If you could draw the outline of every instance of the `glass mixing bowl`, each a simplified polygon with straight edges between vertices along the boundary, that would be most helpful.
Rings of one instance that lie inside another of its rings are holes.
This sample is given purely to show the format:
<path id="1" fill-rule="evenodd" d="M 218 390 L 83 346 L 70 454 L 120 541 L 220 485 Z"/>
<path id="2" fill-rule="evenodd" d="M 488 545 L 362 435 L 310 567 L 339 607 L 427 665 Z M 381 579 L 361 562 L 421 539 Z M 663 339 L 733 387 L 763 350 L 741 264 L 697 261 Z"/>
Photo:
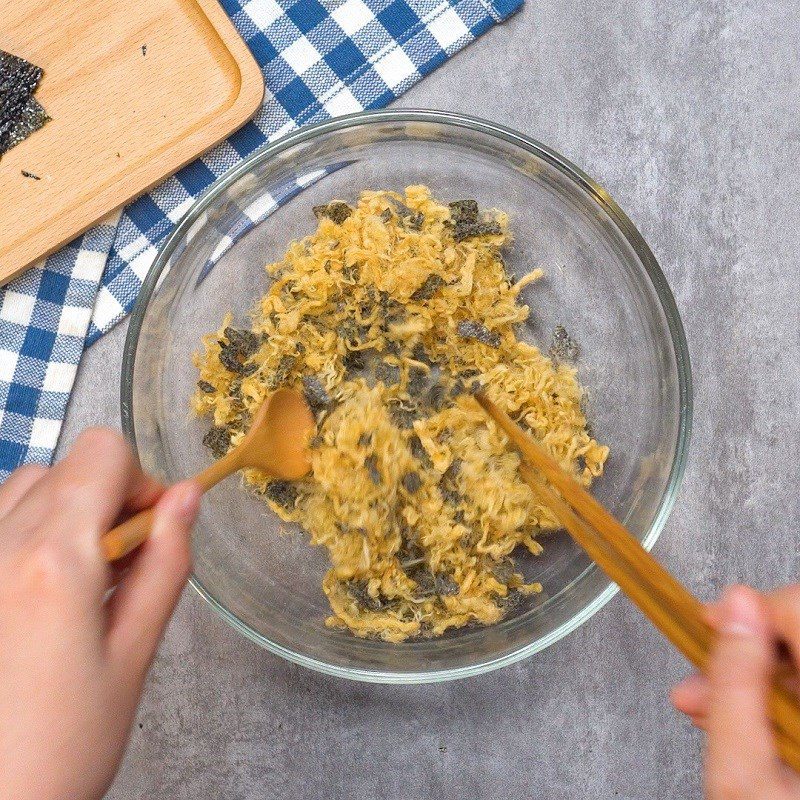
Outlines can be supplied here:
<path id="1" fill-rule="evenodd" d="M 509 213 L 514 240 L 504 257 L 510 271 L 518 276 L 541 266 L 547 277 L 522 292 L 533 313 L 519 335 L 547 350 L 554 326 L 563 325 L 580 344 L 579 379 L 588 390 L 588 415 L 599 440 L 612 448 L 605 475 L 594 486 L 595 495 L 649 548 L 654 543 L 671 507 L 684 470 L 691 420 L 690 366 L 683 329 L 667 281 L 643 239 L 605 190 L 557 153 L 519 133 L 482 120 L 434 111 L 406 110 L 362 113 L 305 128 L 259 150 L 220 179 L 196 202 L 164 244 L 146 278 L 132 318 L 125 349 L 122 382 L 122 421 L 144 467 L 172 483 L 207 466 L 211 457 L 200 442 L 209 423 L 192 418 L 187 408 L 197 377 L 191 358 L 204 334 L 217 329 L 226 311 L 241 321 L 270 284 L 263 265 L 280 257 L 289 242 L 315 230 L 312 206 L 334 199 L 354 200 L 363 188 L 401 190 L 410 184 L 427 184 L 438 199 L 476 198 L 482 207 L 497 207 Z M 465 627 L 441 638 L 394 644 L 362 639 L 323 624 L 330 611 L 320 583 L 328 565 L 325 551 L 310 547 L 301 531 L 282 536 L 281 525 L 263 501 L 243 491 L 237 478 L 230 478 L 206 496 L 195 532 L 193 586 L 237 630 L 278 655 L 322 672 L 365 681 L 404 683 L 445 680 L 473 675 L 514 662 L 547 647 L 584 622 L 615 594 L 616 588 L 565 533 L 544 536 L 544 553 L 524 566 L 527 579 L 540 581 L 545 589 L 493 627 Z M 267 217 L 243 237 L 247 217 Z"/>

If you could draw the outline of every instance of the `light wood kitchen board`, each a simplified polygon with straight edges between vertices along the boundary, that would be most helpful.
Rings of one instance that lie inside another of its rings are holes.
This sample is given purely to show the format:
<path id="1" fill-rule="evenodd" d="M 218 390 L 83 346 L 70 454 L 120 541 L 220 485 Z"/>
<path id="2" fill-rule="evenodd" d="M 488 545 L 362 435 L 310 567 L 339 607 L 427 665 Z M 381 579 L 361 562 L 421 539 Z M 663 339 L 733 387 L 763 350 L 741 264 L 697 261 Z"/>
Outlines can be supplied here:
<path id="1" fill-rule="evenodd" d="M 264 83 L 257 63 L 216 0 L 8 0 L 0 14 L 0 48 L 44 68 L 44 76 L 35 95 L 52 120 L 0 158 L 0 283 L 6 282 L 42 256 L 52 252 L 108 214 L 179 169 L 241 126 L 255 111 L 263 99 Z M 39 180 L 23 176 L 23 171 L 37 175 Z"/>

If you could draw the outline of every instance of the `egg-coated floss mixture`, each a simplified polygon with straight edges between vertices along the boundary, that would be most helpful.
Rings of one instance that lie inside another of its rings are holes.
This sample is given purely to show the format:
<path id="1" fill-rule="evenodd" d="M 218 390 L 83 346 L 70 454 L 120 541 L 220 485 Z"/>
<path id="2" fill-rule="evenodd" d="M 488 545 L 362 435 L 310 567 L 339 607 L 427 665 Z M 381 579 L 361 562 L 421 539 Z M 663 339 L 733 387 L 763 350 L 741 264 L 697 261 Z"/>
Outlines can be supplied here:
<path id="1" fill-rule="evenodd" d="M 539 534 L 560 526 L 518 475 L 519 457 L 471 396 L 477 388 L 534 434 L 554 458 L 586 487 L 601 473 L 609 450 L 592 437 L 581 405 L 582 392 L 569 357 L 576 346 L 557 339 L 549 357 L 516 336 L 517 326 L 526 320 L 530 309 L 519 301 L 520 290 L 543 275 L 538 269 L 515 282 L 503 266 L 502 249 L 509 239 L 508 216 L 497 210 L 483 212 L 472 199 L 443 204 L 424 186 L 409 186 L 404 193 L 365 190 L 354 207 L 338 200 L 315 208 L 318 229 L 310 236 L 291 243 L 282 259 L 265 267 L 273 282 L 254 310 L 250 329 L 234 328 L 230 316 L 204 342 L 204 351 L 195 357 L 200 376 L 192 403 L 194 412 L 214 423 L 203 440 L 217 458 L 241 441 L 256 410 L 272 390 L 282 385 L 303 391 L 317 417 L 318 430 L 311 442 L 312 472 L 296 483 L 271 479 L 256 470 L 245 471 L 244 480 L 283 520 L 300 523 L 314 545 L 326 547 L 332 564 L 321 584 L 333 611 L 326 624 L 392 642 L 439 635 L 469 623 L 494 624 L 524 595 L 542 590 L 519 571 L 513 558 L 519 547 L 540 554 Z"/>

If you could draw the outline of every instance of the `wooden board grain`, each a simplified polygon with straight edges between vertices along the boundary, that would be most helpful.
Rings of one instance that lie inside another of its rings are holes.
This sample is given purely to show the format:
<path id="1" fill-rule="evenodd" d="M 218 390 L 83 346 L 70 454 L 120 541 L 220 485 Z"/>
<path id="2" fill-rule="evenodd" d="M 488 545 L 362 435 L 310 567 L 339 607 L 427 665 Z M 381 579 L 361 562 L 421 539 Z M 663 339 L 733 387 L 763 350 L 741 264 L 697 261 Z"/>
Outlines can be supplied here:
<path id="1" fill-rule="evenodd" d="M 52 252 L 105 216 L 168 176 L 234 131 L 254 113 L 263 99 L 264 86 L 260 68 L 216 0 L 15 0 L 4 4 L 0 20 L 0 48 L 40 65 L 45 72 L 36 96 L 53 120 L 0 158 L 0 283 L 6 282 L 42 256 Z M 24 177 L 23 170 L 39 176 L 40 180 Z"/>

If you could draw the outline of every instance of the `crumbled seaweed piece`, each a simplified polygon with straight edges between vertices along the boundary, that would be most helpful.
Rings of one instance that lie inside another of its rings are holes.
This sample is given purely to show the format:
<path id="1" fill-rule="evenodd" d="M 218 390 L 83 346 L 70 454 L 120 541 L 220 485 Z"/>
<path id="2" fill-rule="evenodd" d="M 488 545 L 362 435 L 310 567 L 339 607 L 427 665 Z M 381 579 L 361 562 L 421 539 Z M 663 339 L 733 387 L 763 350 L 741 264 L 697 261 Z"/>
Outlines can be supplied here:
<path id="1" fill-rule="evenodd" d="M 493 220 L 480 220 L 478 204 L 475 200 L 452 201 L 449 205 L 453 228 L 454 239 L 458 242 L 468 238 L 489 235 L 496 235 L 502 232 L 499 223 Z"/>
<path id="2" fill-rule="evenodd" d="M 254 354 L 260 345 L 259 337 L 250 331 L 226 327 L 223 333 L 224 339 L 219 341 L 220 346 L 219 361 L 228 371 L 238 374 L 252 374 L 255 370 L 245 366 L 245 361 Z"/>
<path id="3" fill-rule="evenodd" d="M 442 476 L 442 481 L 454 481 L 461 470 L 463 464 L 463 460 L 455 457 Z"/>
<path id="4" fill-rule="evenodd" d="M 407 570 L 406 573 L 417 585 L 417 590 L 415 593 L 417 597 L 442 596 L 446 596 L 458 594 L 459 590 L 459 586 L 450 576 L 443 573 L 434 573 L 427 567 L 420 565 Z"/>
<path id="5" fill-rule="evenodd" d="M 428 387 L 428 373 L 421 369 L 415 368 L 411 368 L 409 375 L 409 379 L 407 385 L 407 390 L 410 395 L 422 395 Z"/>
<path id="6" fill-rule="evenodd" d="M 402 523 L 400 532 L 401 534 L 401 543 L 396 555 L 404 570 L 425 562 L 425 553 L 420 545 L 417 532 L 406 525 Z"/>
<path id="7" fill-rule="evenodd" d="M 507 585 L 512 579 L 516 571 L 513 560 L 509 558 L 506 558 L 499 561 L 492 566 L 492 572 L 497 580 L 499 582 Z"/>
<path id="8" fill-rule="evenodd" d="M 24 177 L 32 179 L 37 181 L 41 180 L 41 177 L 33 173 L 26 170 L 21 170 L 21 173 Z"/>
<path id="9" fill-rule="evenodd" d="M 148 48 L 147 44 L 142 44 L 141 47 L 142 57 L 146 56 L 147 52 L 147 48 Z"/>
<path id="10" fill-rule="evenodd" d="M 319 379 L 313 376 L 305 376 L 302 380 L 304 388 L 304 394 L 311 410 L 315 413 L 328 407 L 331 403 L 330 397 Z"/>
<path id="11" fill-rule="evenodd" d="M 576 469 L 580 474 L 585 470 L 586 466 L 586 461 L 584 455 L 578 455 L 575 460 L 576 460 Z"/>
<path id="12" fill-rule="evenodd" d="M 393 199 L 393 201 L 397 215 L 402 219 L 404 219 L 416 213 L 401 201 Z"/>
<path id="13" fill-rule="evenodd" d="M 462 378 L 458 377 L 454 383 L 451 390 L 451 396 L 456 397 L 464 394 L 475 395 L 483 389 L 483 385 L 481 380 L 469 379 L 465 382 Z"/>
<path id="14" fill-rule="evenodd" d="M 319 434 L 314 434 L 309 441 L 309 445 L 308 445 L 310 449 L 316 449 L 320 447 L 324 442 L 324 437 Z"/>
<path id="15" fill-rule="evenodd" d="M 478 221 L 479 209 L 477 201 L 473 199 L 467 199 L 465 200 L 453 201 L 448 204 L 453 222 L 457 225 L 459 222 L 468 223 L 474 223 Z"/>
<path id="16" fill-rule="evenodd" d="M 355 263 L 345 266 L 342 271 L 343 275 L 348 281 L 357 282 L 360 277 L 360 270 L 361 266 L 359 262 L 355 262 Z"/>
<path id="17" fill-rule="evenodd" d="M 405 308 L 402 303 L 395 299 L 387 291 L 380 291 L 378 300 L 381 311 L 387 323 L 395 322 L 401 319 L 405 316 Z"/>
<path id="18" fill-rule="evenodd" d="M 429 354 L 422 343 L 423 342 L 417 342 L 414 347 L 411 353 L 411 357 L 415 360 L 430 366 L 434 363 Z"/>
<path id="19" fill-rule="evenodd" d="M 258 349 L 260 345 L 259 337 L 253 331 L 238 329 L 229 326 L 224 329 L 223 334 L 229 346 L 239 351 L 243 357 L 248 357 L 254 354 Z"/>
<path id="20" fill-rule="evenodd" d="M 249 376 L 253 374 L 258 370 L 259 366 L 255 362 L 245 363 L 247 364 L 242 365 L 241 372 L 242 376 Z"/>
<path id="21" fill-rule="evenodd" d="M 358 372 L 363 370 L 365 367 L 365 360 L 363 351 L 348 351 L 343 358 L 342 362 L 345 369 L 348 373 Z"/>
<path id="22" fill-rule="evenodd" d="M 391 219 L 393 215 L 391 209 L 387 207 L 388 208 L 384 209 L 380 215 L 380 218 L 384 223 L 388 223 Z"/>
<path id="23" fill-rule="evenodd" d="M 437 594 L 436 581 L 435 577 L 431 570 L 425 566 L 419 565 L 406 571 L 407 576 L 417 584 L 417 590 L 414 592 L 417 597 L 435 596 Z"/>
<path id="24" fill-rule="evenodd" d="M 407 553 L 404 551 L 398 551 L 398 559 L 402 568 L 406 570 L 425 563 L 425 558 L 422 550 L 412 545 L 411 546 Z"/>
<path id="25" fill-rule="evenodd" d="M 341 339 L 353 347 L 360 345 L 360 338 L 361 328 L 353 318 L 346 318 L 339 324 L 338 331 Z M 329 323 L 322 319 L 314 317 L 311 321 L 322 333 L 329 328 Z M 343 358 L 360 358 L 357 356 L 351 356 L 347 352 Z"/>
<path id="26" fill-rule="evenodd" d="M 381 486 L 381 474 L 377 462 L 377 458 L 375 454 L 371 454 L 365 459 L 364 464 L 371 480 L 377 486 Z"/>
<path id="27" fill-rule="evenodd" d="M 220 362 L 225 369 L 236 374 L 241 373 L 243 366 L 243 364 L 237 351 L 232 350 L 225 346 L 222 346 L 220 350 L 219 357 Z"/>
<path id="28" fill-rule="evenodd" d="M 297 360 L 297 356 L 287 354 L 282 356 L 274 374 L 270 378 L 268 382 L 270 388 L 274 389 L 286 383 L 287 379 Z"/>
<path id="29" fill-rule="evenodd" d="M 524 595 L 516 589 L 510 589 L 505 597 L 498 597 L 496 602 L 497 602 L 498 607 L 507 613 L 515 609 L 521 605 Z"/>
<path id="30" fill-rule="evenodd" d="M 298 495 L 297 487 L 291 482 L 286 480 L 273 480 L 267 486 L 265 490 L 265 496 L 274 502 L 285 509 L 290 510 L 294 508 Z"/>
<path id="31" fill-rule="evenodd" d="M 216 390 L 214 386 L 210 383 L 204 380 L 199 380 L 197 384 L 198 388 L 203 392 L 207 394 L 214 393 Z"/>
<path id="32" fill-rule="evenodd" d="M 456 507 L 460 506 L 464 501 L 464 497 L 455 489 L 449 486 L 444 486 L 440 485 L 439 490 L 444 501 L 453 506 Z"/>
<path id="33" fill-rule="evenodd" d="M 458 324 L 457 329 L 458 333 L 462 338 L 474 340 L 494 348 L 498 348 L 501 342 L 501 338 L 499 334 L 488 330 L 485 326 L 478 322 L 474 321 L 463 321 Z"/>
<path id="34" fill-rule="evenodd" d="M 434 578 L 436 591 L 439 596 L 449 596 L 456 595 L 460 592 L 459 585 L 451 576 L 441 573 L 436 573 Z"/>
<path id="35" fill-rule="evenodd" d="M 595 438 L 594 428 L 588 418 L 589 417 L 588 404 L 589 400 L 588 395 L 584 390 L 580 398 L 579 404 L 581 412 L 586 420 L 585 427 L 586 433 L 591 439 Z"/>
<path id="36" fill-rule="evenodd" d="M 347 583 L 347 593 L 363 608 L 370 611 L 379 611 L 384 607 L 384 603 L 380 597 L 375 598 L 370 595 L 368 591 L 368 580 L 352 580 Z"/>
<path id="37" fill-rule="evenodd" d="M 471 529 L 461 537 L 461 542 L 465 549 L 470 550 L 476 546 L 481 541 L 482 535 L 479 530 Z"/>
<path id="38" fill-rule="evenodd" d="M 375 376 L 376 380 L 381 381 L 388 387 L 399 383 L 401 370 L 398 366 L 386 363 L 385 361 L 381 361 L 376 367 L 375 372 Z"/>
<path id="39" fill-rule="evenodd" d="M 454 513 L 453 518 L 455 523 L 464 525 L 465 521 L 465 515 L 463 509 L 459 509 Z"/>
<path id="40" fill-rule="evenodd" d="M 358 442 L 359 447 L 367 447 L 371 446 L 373 439 L 373 434 L 370 432 L 365 432 L 360 435 Z"/>
<path id="41" fill-rule="evenodd" d="M 411 214 L 407 219 L 406 226 L 411 230 L 415 231 L 419 231 L 422 229 L 424 221 L 424 214 L 421 212 L 417 212 Z"/>
<path id="42" fill-rule="evenodd" d="M 422 212 L 416 212 L 399 200 L 394 200 L 395 208 L 397 214 L 401 221 L 401 224 L 407 229 L 417 231 L 421 230 L 424 220 L 424 216 Z"/>
<path id="43" fill-rule="evenodd" d="M 413 457 L 422 464 L 424 468 L 429 469 L 433 466 L 432 462 L 428 453 L 421 441 L 418 435 L 415 433 L 410 436 L 408 441 L 410 450 Z"/>
<path id="44" fill-rule="evenodd" d="M 43 69 L 21 58 L 0 50 L 0 156 L 12 147 L 11 138 L 18 121 L 23 114 L 37 87 L 43 74 Z"/>
<path id="45" fill-rule="evenodd" d="M 439 274 L 431 273 L 425 280 L 422 285 L 411 294 L 410 300 L 415 301 L 430 299 L 445 283 L 444 279 Z"/>
<path id="46" fill-rule="evenodd" d="M 427 395 L 427 401 L 431 408 L 437 412 L 441 411 L 447 404 L 447 389 L 442 385 L 436 382 L 430 389 Z"/>
<path id="47" fill-rule="evenodd" d="M 549 350 L 549 354 L 553 360 L 558 361 L 574 362 L 580 355 L 581 349 L 579 344 L 573 339 L 569 335 L 563 326 L 557 325 L 554 329 L 552 341 Z"/>
<path id="48" fill-rule="evenodd" d="M 418 409 L 414 408 L 409 408 L 405 406 L 397 405 L 392 407 L 391 412 L 392 419 L 396 426 L 402 430 L 412 430 L 414 421 L 420 417 Z"/>
<path id="49" fill-rule="evenodd" d="M 326 217 L 336 224 L 341 224 L 352 215 L 353 209 L 348 204 L 341 201 L 334 201 L 328 204 L 318 205 L 313 207 L 313 212 L 318 219 Z"/>
<path id="50" fill-rule="evenodd" d="M 417 472 L 407 472 L 402 479 L 402 483 L 405 489 L 411 494 L 413 494 L 417 492 L 421 486 L 421 478 Z"/>
<path id="51" fill-rule="evenodd" d="M 492 235 L 499 235 L 502 231 L 498 222 L 492 220 L 479 222 L 472 224 L 456 224 L 454 228 L 454 238 L 458 243 L 468 238 Z"/>
<path id="52" fill-rule="evenodd" d="M 471 368 L 460 371 L 459 375 L 462 379 L 466 381 L 470 378 L 477 377 L 480 373 L 478 369 Z"/>
<path id="53" fill-rule="evenodd" d="M 227 427 L 219 426 L 213 426 L 204 436 L 202 441 L 203 445 L 207 447 L 216 458 L 221 458 L 229 451 L 231 435 Z"/>
<path id="54" fill-rule="evenodd" d="M 462 494 L 457 490 L 456 478 L 460 471 L 463 463 L 461 459 L 457 458 L 452 461 L 450 465 L 441 477 L 438 487 L 444 501 L 457 508 L 463 504 L 464 498 Z"/>

